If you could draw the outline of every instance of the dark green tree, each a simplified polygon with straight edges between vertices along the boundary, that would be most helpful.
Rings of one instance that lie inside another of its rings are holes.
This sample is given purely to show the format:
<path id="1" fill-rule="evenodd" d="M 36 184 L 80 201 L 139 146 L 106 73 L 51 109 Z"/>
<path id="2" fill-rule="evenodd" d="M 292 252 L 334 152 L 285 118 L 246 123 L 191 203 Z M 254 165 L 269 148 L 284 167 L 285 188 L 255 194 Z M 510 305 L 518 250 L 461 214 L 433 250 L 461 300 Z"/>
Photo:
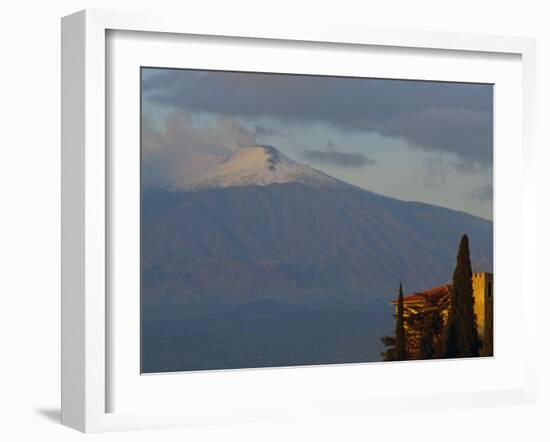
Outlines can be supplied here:
<path id="1" fill-rule="evenodd" d="M 493 356 L 493 319 L 492 302 L 485 307 L 490 310 L 487 312 L 484 331 L 482 351 L 481 350 L 481 355 L 487 357 Z"/>
<path id="2" fill-rule="evenodd" d="M 440 311 L 432 310 L 426 313 L 423 318 L 419 348 L 419 359 L 432 359 L 440 356 L 440 339 L 442 327 L 442 321 Z"/>
<path id="3" fill-rule="evenodd" d="M 395 337 L 386 335 L 380 339 L 386 348 L 386 352 L 381 352 L 381 356 L 383 361 L 395 361 Z"/>
<path id="4" fill-rule="evenodd" d="M 405 329 L 404 312 L 404 299 L 403 295 L 402 284 L 400 283 L 396 318 L 395 341 L 395 348 L 394 353 L 396 361 L 407 360 L 406 339 Z"/>
<path id="5" fill-rule="evenodd" d="M 472 271 L 470 257 L 468 235 L 463 235 L 460 241 L 455 270 L 453 276 L 451 297 L 448 318 L 445 336 L 445 349 L 444 356 L 449 358 L 464 357 L 477 357 L 480 353 L 480 340 L 477 333 L 476 318 L 474 311 L 474 300 L 472 282 Z"/>
<path id="6" fill-rule="evenodd" d="M 406 349 L 405 324 L 404 313 L 404 306 L 402 286 L 400 282 L 399 296 L 398 299 L 397 312 L 394 316 L 396 319 L 395 336 L 384 336 L 380 339 L 386 348 L 386 352 L 381 352 L 382 361 L 393 361 L 404 360 L 407 358 Z"/>

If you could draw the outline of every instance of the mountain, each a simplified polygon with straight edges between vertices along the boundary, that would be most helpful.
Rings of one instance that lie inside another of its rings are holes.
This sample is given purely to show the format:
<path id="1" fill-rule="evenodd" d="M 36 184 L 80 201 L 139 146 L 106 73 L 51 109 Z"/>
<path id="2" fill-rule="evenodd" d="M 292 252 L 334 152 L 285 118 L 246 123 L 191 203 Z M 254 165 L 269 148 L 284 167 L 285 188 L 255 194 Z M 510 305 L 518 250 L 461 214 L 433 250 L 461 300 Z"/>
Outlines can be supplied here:
<path id="1" fill-rule="evenodd" d="M 196 305 L 206 302 L 241 304 L 266 299 L 298 304 L 314 303 L 318 305 L 365 303 L 392 298 L 401 279 L 406 291 L 421 290 L 450 281 L 459 239 L 463 233 L 469 234 L 473 261 L 481 267 L 476 270 L 492 270 L 492 223 L 468 214 L 422 203 L 403 201 L 374 193 L 343 182 L 305 165 L 290 160 L 272 146 L 254 146 L 239 149 L 204 174 L 200 180 L 176 182 L 167 189 L 144 191 L 142 195 L 142 286 L 145 304 L 153 306 L 159 303 Z"/>
<path id="2" fill-rule="evenodd" d="M 143 190 L 141 242 L 142 282 L 141 300 L 142 322 L 141 359 L 143 373 L 380 361 L 380 337 L 393 332 L 393 310 L 388 301 L 394 298 L 401 280 L 407 292 L 426 289 L 449 281 L 453 270 L 459 238 L 464 232 L 469 235 L 473 261 L 479 270 L 492 270 L 492 223 L 467 214 L 426 204 L 396 200 L 356 187 L 289 159 L 271 146 L 240 148 L 205 172 L 199 180 L 181 180 L 164 189 Z"/>
<path id="3" fill-rule="evenodd" d="M 237 149 L 220 163 L 210 168 L 197 180 L 189 180 L 183 179 L 174 183 L 170 188 L 174 191 L 195 191 L 203 189 L 236 187 L 253 185 L 258 186 L 296 182 L 316 187 L 331 187 L 345 184 L 344 183 L 306 165 L 292 161 L 272 146 L 253 146 Z"/>

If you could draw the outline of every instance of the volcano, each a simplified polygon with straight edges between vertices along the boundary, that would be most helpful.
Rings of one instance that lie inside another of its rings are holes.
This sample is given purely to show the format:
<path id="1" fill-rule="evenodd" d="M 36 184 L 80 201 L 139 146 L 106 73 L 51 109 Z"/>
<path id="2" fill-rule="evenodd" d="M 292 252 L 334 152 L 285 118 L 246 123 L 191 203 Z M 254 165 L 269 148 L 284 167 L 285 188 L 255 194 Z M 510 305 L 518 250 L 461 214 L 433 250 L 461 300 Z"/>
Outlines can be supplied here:
<path id="1" fill-rule="evenodd" d="M 459 239 L 464 232 L 469 236 L 474 270 L 492 272 L 492 222 L 464 213 L 423 203 L 404 201 L 374 193 L 339 180 L 288 158 L 272 146 L 254 146 L 239 149 L 207 170 L 198 180 L 188 181 L 182 179 L 163 189 L 143 190 L 142 195 L 141 261 L 142 265 L 142 313 L 149 324 L 170 324 L 174 331 L 182 325 L 181 318 L 197 318 L 234 312 L 225 323 L 235 323 L 246 313 L 249 318 L 279 311 L 288 312 L 278 317 L 299 317 L 309 333 L 312 327 L 323 328 L 331 321 L 321 314 L 323 326 L 317 325 L 294 312 L 345 311 L 354 312 L 352 316 L 327 315 L 348 319 L 364 308 L 363 320 L 389 331 L 393 321 L 388 301 L 394 298 L 401 280 L 407 292 L 422 290 L 449 282 L 453 271 Z M 361 351 L 354 353 L 350 346 L 348 361 L 376 359 L 378 334 L 371 329 L 368 357 Z M 226 355 L 227 367 L 241 366 L 285 365 L 275 356 L 269 362 L 246 359 L 240 362 Z M 151 367 L 151 371 L 208 367 L 204 357 L 193 365 L 172 361 L 160 366 Z M 306 349 L 317 349 L 323 357 L 306 356 L 324 362 L 330 352 L 315 346 L 323 340 L 317 335 L 304 344 Z M 179 333 L 196 335 L 197 331 L 169 332 L 151 326 L 149 334 Z M 273 322 L 275 331 L 281 334 L 281 321 Z M 288 363 L 293 365 L 304 361 L 297 356 Z M 158 342 L 153 340 L 149 349 L 158 348 Z M 200 329 L 206 322 L 200 321 L 194 325 Z"/>
<path id="2" fill-rule="evenodd" d="M 272 146 L 263 145 L 241 148 L 237 149 L 220 163 L 215 165 L 207 170 L 200 179 L 191 181 L 183 180 L 177 181 L 172 187 L 173 191 L 184 190 L 194 191 L 211 188 L 225 188 L 243 186 L 262 186 L 294 182 L 316 187 L 331 187 L 346 184 L 306 165 L 293 161 L 288 158 Z"/>

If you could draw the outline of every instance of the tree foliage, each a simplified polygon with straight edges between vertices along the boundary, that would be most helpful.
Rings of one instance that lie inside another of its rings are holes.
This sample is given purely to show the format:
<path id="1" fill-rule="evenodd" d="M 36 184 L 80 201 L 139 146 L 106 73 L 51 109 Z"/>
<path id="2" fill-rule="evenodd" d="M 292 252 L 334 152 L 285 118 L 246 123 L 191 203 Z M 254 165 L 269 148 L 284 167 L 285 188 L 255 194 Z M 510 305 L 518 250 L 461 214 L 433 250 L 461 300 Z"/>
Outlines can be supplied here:
<path id="1" fill-rule="evenodd" d="M 467 235 L 463 235 L 460 241 L 455 270 L 453 274 L 452 288 L 449 312 L 445 336 L 445 349 L 444 356 L 449 358 L 464 357 L 474 357 L 479 356 L 480 350 L 480 341 L 477 333 L 476 318 L 474 311 L 474 299 L 472 283 L 472 272 L 469 248 L 469 241 Z"/>
<path id="2" fill-rule="evenodd" d="M 397 308 L 396 322 L 395 337 L 395 360 L 399 361 L 407 359 L 406 338 L 405 330 L 404 309 L 404 299 L 402 285 L 400 282 L 399 293 Z"/>
<path id="3" fill-rule="evenodd" d="M 408 331 L 407 336 L 408 359 L 433 359 L 442 357 L 442 348 L 444 329 L 443 311 L 446 307 L 444 295 L 442 296 L 424 296 L 421 308 L 411 310 L 405 319 L 406 327 Z M 410 354 L 412 348 L 414 352 Z"/>
<path id="4" fill-rule="evenodd" d="M 483 340 L 483 344 L 482 348 L 481 355 L 487 357 L 493 356 L 493 314 L 492 303 L 489 303 L 486 307 L 486 309 L 489 309 L 488 313 L 486 317 Z"/>
<path id="5" fill-rule="evenodd" d="M 420 341 L 419 350 L 419 359 L 431 359 L 441 357 L 441 336 L 443 323 L 440 311 L 433 309 L 426 312 L 423 317 Z"/>
<path id="6" fill-rule="evenodd" d="M 397 308 L 397 313 L 394 315 L 396 319 L 395 333 L 394 336 L 384 336 L 380 339 L 386 348 L 386 352 L 381 352 L 382 361 L 398 361 L 407 359 L 405 327 L 404 310 L 404 303 L 402 286 L 401 282 L 400 284 Z"/>
<path id="7" fill-rule="evenodd" d="M 380 339 L 382 343 L 386 346 L 386 351 L 381 353 L 382 360 L 386 362 L 389 361 L 394 361 L 395 359 L 395 337 L 386 335 Z"/>

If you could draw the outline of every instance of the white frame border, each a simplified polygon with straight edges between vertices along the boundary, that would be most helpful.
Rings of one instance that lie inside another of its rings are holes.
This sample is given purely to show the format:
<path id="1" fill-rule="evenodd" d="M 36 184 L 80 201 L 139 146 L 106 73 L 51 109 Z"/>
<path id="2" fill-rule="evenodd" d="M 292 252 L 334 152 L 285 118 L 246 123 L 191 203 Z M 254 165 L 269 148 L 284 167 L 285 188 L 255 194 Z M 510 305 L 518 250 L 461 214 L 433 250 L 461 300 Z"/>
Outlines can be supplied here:
<path id="1" fill-rule="evenodd" d="M 294 27 L 282 24 L 257 23 L 239 24 L 202 20 L 192 17 L 173 17 L 148 14 L 93 10 L 86 10 L 62 18 L 62 424 L 86 432 L 177 426 L 184 425 L 184 417 L 176 414 L 126 413 L 106 413 L 106 324 L 106 164 L 105 38 L 107 30 L 140 31 L 338 43 L 516 54 L 522 56 L 523 94 L 523 130 L 522 151 L 523 157 L 522 222 L 523 256 L 536 256 L 536 239 L 525 232 L 536 232 L 535 133 L 535 39 L 413 31 L 370 29 L 345 26 L 320 26 Z M 415 410 L 530 403 L 535 400 L 536 386 L 535 380 L 536 362 L 535 344 L 533 338 L 527 345 L 526 375 L 523 389 L 457 394 L 444 394 L 415 397 Z M 402 398 L 388 397 L 370 401 L 347 401 L 339 404 L 337 413 L 347 415 L 375 412 L 406 410 L 408 406 Z M 328 405 L 312 411 L 307 417 L 335 415 L 335 408 Z M 524 294 L 536 305 L 536 280 L 530 280 L 522 286 L 530 289 Z M 535 321 L 525 325 L 528 336 L 535 337 Z M 288 412 L 258 417 L 262 420 L 285 417 Z M 527 263 L 522 261 L 522 275 L 528 275 Z M 243 415 L 234 422 L 249 421 Z"/>

